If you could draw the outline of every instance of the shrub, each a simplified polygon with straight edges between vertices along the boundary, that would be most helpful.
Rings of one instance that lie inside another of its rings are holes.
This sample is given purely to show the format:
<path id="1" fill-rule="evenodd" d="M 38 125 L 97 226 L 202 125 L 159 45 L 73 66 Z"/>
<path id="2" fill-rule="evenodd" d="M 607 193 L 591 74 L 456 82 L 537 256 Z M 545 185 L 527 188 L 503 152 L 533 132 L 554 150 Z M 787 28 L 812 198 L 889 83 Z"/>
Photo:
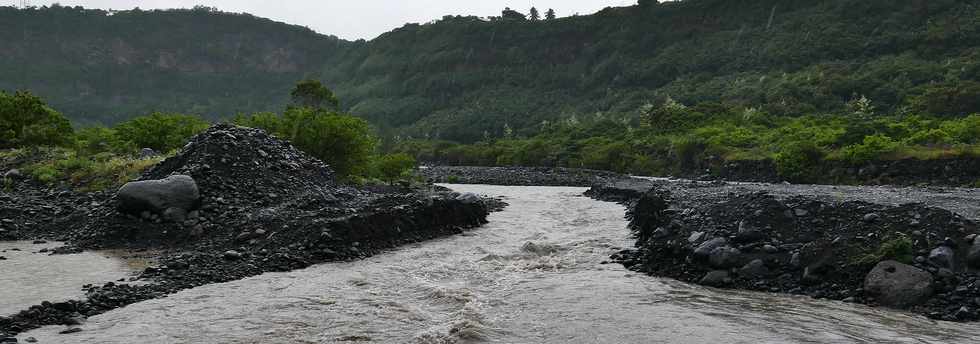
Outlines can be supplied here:
<path id="1" fill-rule="evenodd" d="M 773 158 L 779 175 L 787 180 L 795 182 L 804 182 L 812 179 L 815 169 L 823 159 L 826 153 L 823 149 L 812 142 L 808 141 L 803 141 L 799 142 L 793 142 L 782 146 Z"/>
<path id="2" fill-rule="evenodd" d="M 407 176 L 416 165 L 416 160 L 407 154 L 401 153 L 397 153 L 395 154 L 390 154 L 379 157 L 375 162 L 375 173 L 377 177 L 389 183 L 389 184 Z"/>
<path id="3" fill-rule="evenodd" d="M 148 116 L 138 117 L 119 124 L 113 128 L 117 139 L 121 142 L 126 142 L 138 148 L 150 148 L 161 152 L 165 152 L 182 147 L 193 136 L 206 130 L 211 125 L 197 116 L 155 113 Z"/>
<path id="4" fill-rule="evenodd" d="M 879 248 L 874 252 L 859 256 L 855 259 L 855 263 L 861 265 L 872 265 L 885 260 L 893 260 L 908 264 L 912 263 L 914 256 L 914 249 L 912 240 L 902 234 L 897 237 L 883 242 Z"/>
<path id="5" fill-rule="evenodd" d="M 901 145 L 890 137 L 880 134 L 864 137 L 863 143 L 846 147 L 840 152 L 843 159 L 852 163 L 863 163 L 875 159 L 879 159 L 884 155 L 896 151 Z"/>
<path id="6" fill-rule="evenodd" d="M 69 121 L 58 112 L 50 108 L 39 98 L 25 91 L 18 91 L 13 96 L 0 91 L 0 148 L 11 148 L 33 146 L 56 146 L 70 143 L 73 131 Z"/>
<path id="7" fill-rule="evenodd" d="M 320 159 L 329 164 L 340 177 L 345 178 L 363 174 L 368 171 L 371 157 L 374 153 L 378 143 L 368 123 L 363 119 L 347 115 L 315 111 L 308 108 L 291 108 L 284 113 L 282 125 L 280 135 L 287 137 L 299 148 L 307 153 Z"/>

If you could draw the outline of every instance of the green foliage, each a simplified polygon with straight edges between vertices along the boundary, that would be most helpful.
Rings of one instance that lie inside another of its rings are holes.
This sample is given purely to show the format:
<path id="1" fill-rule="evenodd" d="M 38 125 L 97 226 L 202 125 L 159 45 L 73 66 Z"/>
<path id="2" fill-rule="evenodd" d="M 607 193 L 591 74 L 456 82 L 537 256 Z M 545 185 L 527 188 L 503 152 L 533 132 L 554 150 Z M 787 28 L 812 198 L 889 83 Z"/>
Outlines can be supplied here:
<path id="1" fill-rule="evenodd" d="M 815 168 L 820 164 L 826 153 L 823 149 L 812 142 L 808 141 L 796 141 L 788 144 L 780 148 L 775 155 L 773 159 L 779 175 L 790 181 L 797 182 L 805 182 L 814 178 L 813 173 L 819 170 Z"/>
<path id="2" fill-rule="evenodd" d="M 150 148 L 164 153 L 184 146 L 189 138 L 207 129 L 211 125 L 197 116 L 155 113 L 148 116 L 138 117 L 119 124 L 113 128 L 115 135 L 119 141 L 125 142 L 139 148 Z"/>
<path id="3" fill-rule="evenodd" d="M 402 178 L 406 178 L 416 165 L 415 159 L 407 154 L 401 153 L 395 153 L 382 156 L 376 159 L 374 163 L 375 176 L 390 184 Z"/>
<path id="4" fill-rule="evenodd" d="M 163 156 L 147 159 L 138 159 L 133 157 L 117 155 L 112 153 L 84 154 L 72 149 L 58 148 L 41 152 L 46 157 L 24 167 L 25 172 L 34 179 L 40 182 L 49 184 L 62 183 L 78 187 L 78 191 L 99 191 L 118 187 L 127 182 L 136 179 L 145 170 L 163 160 Z"/>
<path id="5" fill-rule="evenodd" d="M 59 113 L 50 108 L 39 98 L 26 91 L 19 91 L 11 96 L 4 92 L 0 92 L 0 148 L 9 148 L 44 145 L 64 145 L 70 142 L 73 131 L 68 120 Z"/>
<path id="6" fill-rule="evenodd" d="M 210 118 L 242 112 L 279 111 L 290 97 L 269 89 L 286 89 L 304 78 L 323 80 L 345 101 L 342 110 L 371 120 L 383 136 L 472 142 L 503 137 L 502 124 L 509 123 L 515 137 L 536 135 L 542 122 L 559 123 L 576 115 L 580 120 L 598 112 L 640 123 L 637 109 L 648 103 L 660 105 L 667 96 L 689 106 L 691 118 L 668 112 L 665 123 L 645 123 L 667 130 L 699 127 L 716 115 L 697 106 L 711 101 L 766 114 L 756 125 L 808 114 L 847 113 L 848 100 L 873 99 L 873 117 L 907 111 L 953 117 L 979 112 L 980 54 L 976 1 L 761 0 L 744 3 L 725 0 L 644 1 L 635 6 L 604 9 L 596 14 L 557 18 L 548 10 L 543 21 L 520 20 L 523 15 L 513 10 L 502 15 L 514 20 L 485 20 L 477 17 L 449 16 L 431 23 L 406 25 L 370 41 L 350 42 L 252 16 L 211 10 L 123 11 L 110 15 L 106 11 L 56 6 L 32 9 L 0 8 L 0 31 L 8 53 L 0 55 L 0 88 L 32 88 L 80 124 L 117 123 L 131 115 L 158 111 L 202 114 Z M 866 134 L 855 135 L 845 145 L 860 143 Z M 105 42 L 115 42 L 107 54 Z"/>
<path id="7" fill-rule="evenodd" d="M 263 129 L 290 141 L 303 151 L 328 163 L 343 178 L 365 175 L 370 172 L 371 158 L 378 146 L 378 141 L 368 123 L 364 119 L 342 114 L 316 110 L 310 107 L 290 107 L 280 116 L 269 113 L 261 113 L 249 116 L 240 115 L 235 118 L 234 123 Z"/>
<path id="8" fill-rule="evenodd" d="M 896 142 L 891 138 L 882 134 L 878 134 L 865 137 L 862 143 L 844 147 L 841 152 L 841 157 L 845 160 L 856 164 L 876 159 L 882 158 L 883 155 L 894 152 L 900 147 L 900 143 Z"/>
<path id="9" fill-rule="evenodd" d="M 912 240 L 906 236 L 899 234 L 898 236 L 888 241 L 884 241 L 881 245 L 875 252 L 862 255 L 855 258 L 854 263 L 858 265 L 873 265 L 885 260 L 893 260 L 907 264 L 911 264 L 914 258 L 914 248 Z"/>
<path id="10" fill-rule="evenodd" d="M 298 82 L 290 94 L 294 105 L 310 108 L 318 111 L 325 108 L 330 109 L 336 108 L 339 104 L 338 100 L 331 90 L 322 85 L 321 81 L 311 80 L 308 79 Z"/>

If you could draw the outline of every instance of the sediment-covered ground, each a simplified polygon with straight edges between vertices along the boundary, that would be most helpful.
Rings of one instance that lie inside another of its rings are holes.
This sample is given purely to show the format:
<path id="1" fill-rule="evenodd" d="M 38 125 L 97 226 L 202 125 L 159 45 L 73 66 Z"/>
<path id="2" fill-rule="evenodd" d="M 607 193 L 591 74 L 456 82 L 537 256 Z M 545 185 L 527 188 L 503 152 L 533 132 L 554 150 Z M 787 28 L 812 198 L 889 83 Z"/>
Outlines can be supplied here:
<path id="1" fill-rule="evenodd" d="M 143 201 L 112 192 L 86 194 L 55 190 L 20 179 L 0 196 L 0 240 L 53 239 L 69 242 L 69 246 L 58 252 L 66 253 L 95 248 L 153 248 L 162 250 L 160 265 L 148 268 L 135 279 L 149 283 L 112 283 L 90 287 L 84 300 L 51 303 L 45 302 L 8 317 L 0 317 L 0 338 L 43 325 L 76 324 L 80 319 L 130 304 L 206 284 L 229 281 L 268 272 L 293 270 L 321 262 L 362 258 L 400 244 L 453 234 L 484 224 L 490 207 L 500 207 L 499 202 L 487 202 L 474 195 L 462 195 L 434 186 L 408 188 L 392 187 L 356 188 L 336 183 L 330 167 L 260 130 L 224 125 L 218 125 L 192 139 L 181 152 L 147 171 L 140 180 L 152 181 L 179 176 L 178 181 L 155 187 Z M 167 205 L 155 210 L 155 203 Z"/>

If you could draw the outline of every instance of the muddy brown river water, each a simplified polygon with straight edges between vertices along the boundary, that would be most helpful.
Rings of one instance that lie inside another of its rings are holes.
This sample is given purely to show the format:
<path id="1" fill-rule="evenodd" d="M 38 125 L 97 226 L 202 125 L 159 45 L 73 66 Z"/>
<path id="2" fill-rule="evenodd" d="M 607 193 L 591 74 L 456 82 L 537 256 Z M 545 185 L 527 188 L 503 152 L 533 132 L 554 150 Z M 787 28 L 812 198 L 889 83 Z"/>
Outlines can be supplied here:
<path id="1" fill-rule="evenodd" d="M 617 264 L 603 264 L 611 253 L 631 245 L 622 206 L 581 197 L 584 188 L 518 187 L 451 185 L 458 191 L 503 196 L 511 206 L 490 216 L 490 224 L 461 235 L 410 245 L 360 261 L 323 264 L 291 272 L 266 274 L 242 280 L 190 289 L 161 299 L 142 302 L 90 318 L 78 333 L 59 335 L 64 326 L 50 326 L 20 335 L 21 340 L 34 336 L 41 343 L 448 343 L 959 343 L 980 343 L 980 325 L 938 322 L 905 313 L 843 303 L 777 295 L 711 289 L 632 273 Z M 5 303 L 11 291 L 0 288 Z M 72 256 L 87 261 L 95 258 Z"/>

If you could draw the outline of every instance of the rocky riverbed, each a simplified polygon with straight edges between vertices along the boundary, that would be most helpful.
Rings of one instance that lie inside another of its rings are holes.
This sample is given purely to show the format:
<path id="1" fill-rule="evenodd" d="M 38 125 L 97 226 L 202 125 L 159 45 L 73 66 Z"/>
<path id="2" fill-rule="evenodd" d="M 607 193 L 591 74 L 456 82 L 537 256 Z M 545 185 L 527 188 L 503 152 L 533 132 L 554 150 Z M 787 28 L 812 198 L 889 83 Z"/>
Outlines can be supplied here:
<path id="1" fill-rule="evenodd" d="M 980 242 L 976 223 L 978 194 L 972 189 L 939 188 L 849 187 L 722 183 L 636 179 L 595 186 L 587 193 L 595 198 L 629 204 L 627 215 L 637 248 L 623 251 L 612 258 L 635 271 L 711 286 L 803 295 L 820 298 L 906 309 L 937 319 L 953 321 L 977 321 L 980 307 Z"/>
<path id="2" fill-rule="evenodd" d="M 42 302 L 16 314 L 0 318 L 0 338 L 44 325 L 75 324 L 84 318 L 133 303 L 207 284 L 235 280 L 271 271 L 287 271 L 327 261 L 360 259 L 401 244 L 459 233 L 483 224 L 491 207 L 498 208 L 502 205 L 471 194 L 462 195 L 434 186 L 407 188 L 388 187 L 361 189 L 337 183 L 328 166 L 260 130 L 224 125 L 218 125 L 192 139 L 179 153 L 149 170 L 137 181 L 116 192 L 84 194 L 66 190 L 57 191 L 21 178 L 0 197 L 0 240 L 56 239 L 69 242 L 55 253 L 70 253 L 97 248 L 160 249 L 159 265 L 147 268 L 134 280 L 147 283 L 111 283 L 87 287 L 85 299 L 61 302 Z"/>

